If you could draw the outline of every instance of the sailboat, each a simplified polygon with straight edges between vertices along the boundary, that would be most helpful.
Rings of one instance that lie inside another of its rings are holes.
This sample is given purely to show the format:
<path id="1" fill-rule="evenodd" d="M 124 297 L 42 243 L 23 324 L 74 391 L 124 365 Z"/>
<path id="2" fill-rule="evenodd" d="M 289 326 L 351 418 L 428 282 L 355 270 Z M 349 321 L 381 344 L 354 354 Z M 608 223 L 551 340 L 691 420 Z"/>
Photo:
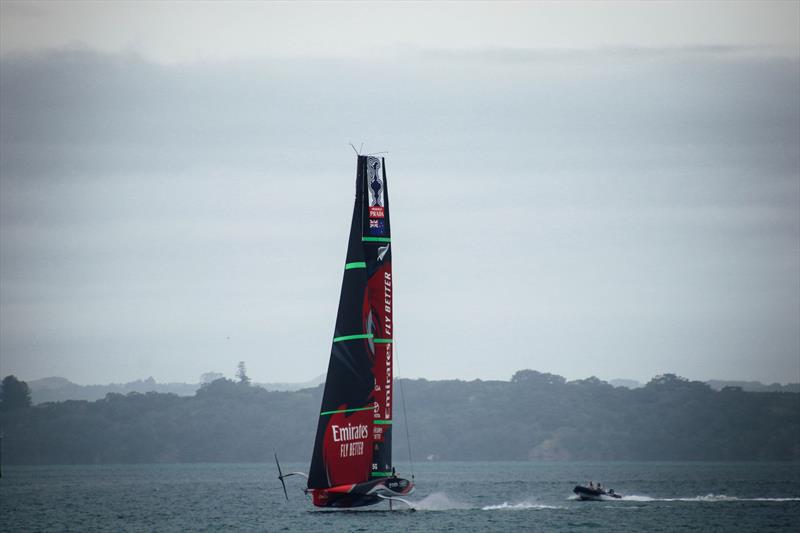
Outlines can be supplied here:
<path id="1" fill-rule="evenodd" d="M 388 192 L 384 157 L 359 155 L 357 161 L 356 194 L 335 329 L 309 473 L 282 473 L 278 463 L 279 477 L 286 493 L 284 478 L 297 474 L 308 478 L 306 492 L 316 507 L 350 508 L 372 505 L 387 500 L 411 504 L 402 498 L 414 492 L 414 481 L 398 477 L 392 464 L 393 386 L 393 295 L 391 235 Z"/>

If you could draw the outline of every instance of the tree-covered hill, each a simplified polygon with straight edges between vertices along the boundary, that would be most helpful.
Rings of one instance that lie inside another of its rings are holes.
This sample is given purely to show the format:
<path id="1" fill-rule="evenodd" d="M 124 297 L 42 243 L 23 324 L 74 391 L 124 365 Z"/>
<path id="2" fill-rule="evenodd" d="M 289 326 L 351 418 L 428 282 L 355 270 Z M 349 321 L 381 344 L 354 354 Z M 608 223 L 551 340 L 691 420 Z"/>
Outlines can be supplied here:
<path id="1" fill-rule="evenodd" d="M 751 393 L 732 386 L 717 392 L 707 385 L 668 374 L 656 377 L 640 389 L 617 388 L 595 378 L 568 382 L 559 376 L 523 369 L 509 381 L 447 381 L 403 380 L 395 390 L 405 394 L 414 459 L 478 460 L 800 460 L 800 394 L 783 392 Z M 274 392 L 223 378 L 205 385 L 192 397 L 155 393 L 110 394 L 98 401 L 70 401 L 32 406 L 2 406 L 0 421 L 4 433 L 2 459 L 7 464 L 267 461 L 276 449 L 285 460 L 306 461 L 310 456 L 323 386 L 291 392 Z M 408 456 L 400 400 L 395 405 L 395 452 L 400 459 Z"/>
<path id="2" fill-rule="evenodd" d="M 193 396 L 202 384 L 223 377 L 221 373 L 209 372 L 201 376 L 201 383 L 158 383 L 151 377 L 125 383 L 114 383 L 102 385 L 81 385 L 74 383 L 63 377 L 50 377 L 28 381 L 32 403 L 36 404 L 72 400 L 85 400 L 92 401 L 102 399 L 109 393 L 127 394 L 132 392 L 136 392 L 144 394 L 148 392 L 173 393 L 182 396 Z M 278 391 L 299 390 L 305 388 L 314 387 L 323 382 L 325 378 L 324 374 L 306 382 L 294 383 L 282 382 L 260 383 L 253 383 L 253 385 L 269 390 Z"/>

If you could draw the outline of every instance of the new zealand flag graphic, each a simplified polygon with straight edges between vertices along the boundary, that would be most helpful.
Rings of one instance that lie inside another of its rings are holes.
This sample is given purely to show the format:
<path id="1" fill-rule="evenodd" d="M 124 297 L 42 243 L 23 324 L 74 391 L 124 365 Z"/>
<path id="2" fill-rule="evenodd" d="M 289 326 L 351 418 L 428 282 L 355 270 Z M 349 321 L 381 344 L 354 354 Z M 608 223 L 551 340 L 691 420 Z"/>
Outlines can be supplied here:
<path id="1" fill-rule="evenodd" d="M 370 234 L 375 235 L 380 235 L 384 234 L 384 219 L 369 219 L 369 230 Z"/>

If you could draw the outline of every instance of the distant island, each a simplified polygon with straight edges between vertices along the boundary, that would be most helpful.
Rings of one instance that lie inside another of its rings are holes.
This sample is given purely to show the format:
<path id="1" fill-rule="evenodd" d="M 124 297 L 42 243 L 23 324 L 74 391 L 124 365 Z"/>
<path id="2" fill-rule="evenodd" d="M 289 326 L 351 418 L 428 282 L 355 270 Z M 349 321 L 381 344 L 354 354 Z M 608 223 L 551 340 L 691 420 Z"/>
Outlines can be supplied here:
<path id="1" fill-rule="evenodd" d="M 614 386 L 594 377 L 571 381 L 557 375 L 521 369 L 509 381 L 399 380 L 395 391 L 405 395 L 414 460 L 519 460 L 800 461 L 800 394 L 795 384 L 779 386 L 779 390 L 750 391 L 753 382 L 720 382 L 704 383 L 669 374 L 657 376 L 641 387 Z M 3 382 L 0 421 L 3 430 L 2 459 L 5 464 L 51 464 L 189 462 L 268 462 L 276 449 L 287 462 L 309 460 L 323 387 L 319 385 L 298 390 L 269 391 L 244 379 L 237 381 L 221 378 L 202 384 L 192 396 L 160 392 L 110 392 L 99 400 L 70 400 L 32 405 L 29 386 L 8 376 Z M 405 457 L 405 419 L 397 401 L 395 409 L 395 452 L 401 462 Z"/>

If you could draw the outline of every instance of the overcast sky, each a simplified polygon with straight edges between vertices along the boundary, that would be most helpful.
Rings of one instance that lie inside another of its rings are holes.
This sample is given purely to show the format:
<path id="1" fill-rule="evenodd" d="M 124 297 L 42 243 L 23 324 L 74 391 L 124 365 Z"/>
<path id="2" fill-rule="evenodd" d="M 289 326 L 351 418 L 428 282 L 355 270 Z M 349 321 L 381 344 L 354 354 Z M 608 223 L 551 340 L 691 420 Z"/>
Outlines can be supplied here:
<path id="1" fill-rule="evenodd" d="M 243 359 L 255 381 L 304 381 L 323 373 L 327 366 L 352 207 L 355 158 L 348 141 L 371 151 L 386 150 L 391 195 L 399 374 L 407 377 L 507 379 L 522 367 L 582 377 L 646 379 L 670 371 L 695 379 L 800 380 L 800 6 L 797 2 L 711 3 L 241 3 L 1 3 L 0 10 L 0 372 L 29 380 L 57 374 L 79 383 L 121 382 L 152 376 L 159 381 L 197 381 L 204 371 L 232 374 Z"/>

